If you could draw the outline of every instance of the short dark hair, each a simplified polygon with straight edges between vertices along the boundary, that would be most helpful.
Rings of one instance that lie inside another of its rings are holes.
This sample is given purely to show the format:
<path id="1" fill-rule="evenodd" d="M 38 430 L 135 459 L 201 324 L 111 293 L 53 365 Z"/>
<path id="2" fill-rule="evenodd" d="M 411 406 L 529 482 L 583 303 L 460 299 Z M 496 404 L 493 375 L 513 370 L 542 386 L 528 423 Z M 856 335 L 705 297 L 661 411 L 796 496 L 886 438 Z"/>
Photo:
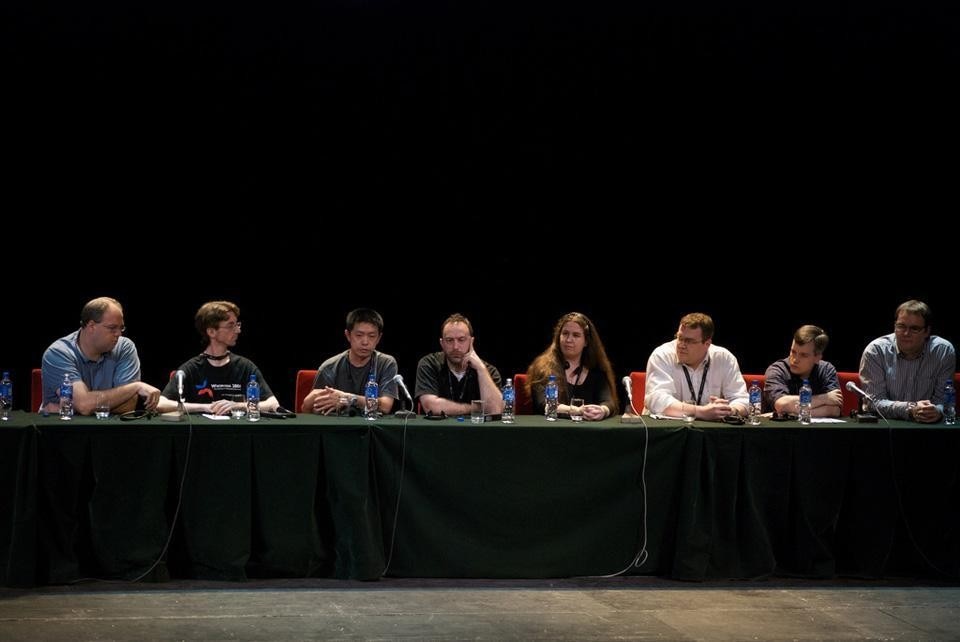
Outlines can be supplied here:
<path id="1" fill-rule="evenodd" d="M 829 343 L 829 338 L 822 328 L 814 325 L 804 325 L 795 332 L 793 339 L 798 345 L 805 345 L 812 342 L 815 354 L 822 354 Z"/>
<path id="2" fill-rule="evenodd" d="M 895 321 L 901 312 L 921 316 L 924 320 L 925 327 L 932 324 L 932 312 L 927 304 L 918 300 L 909 300 L 899 305 L 896 311 L 895 317 Z"/>
<path id="3" fill-rule="evenodd" d="M 443 330 L 448 324 L 461 323 L 465 324 L 467 327 L 469 336 L 473 337 L 474 333 L 472 325 L 470 321 L 466 317 L 459 313 L 454 313 L 447 318 L 441 325 L 441 338 L 443 334 Z"/>
<path id="4" fill-rule="evenodd" d="M 377 327 L 378 333 L 382 334 L 384 324 L 382 316 L 375 310 L 368 308 L 357 308 L 349 312 L 346 317 L 346 328 L 348 332 L 353 330 L 356 324 L 361 323 L 369 323 Z"/>

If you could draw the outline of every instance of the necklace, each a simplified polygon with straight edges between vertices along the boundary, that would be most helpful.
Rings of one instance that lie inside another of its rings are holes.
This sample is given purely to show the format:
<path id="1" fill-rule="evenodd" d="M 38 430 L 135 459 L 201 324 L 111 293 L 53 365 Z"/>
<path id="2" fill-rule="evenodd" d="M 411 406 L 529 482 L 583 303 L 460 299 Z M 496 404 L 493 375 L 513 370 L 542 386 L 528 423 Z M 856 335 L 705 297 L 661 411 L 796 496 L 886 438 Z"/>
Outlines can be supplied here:
<path id="1" fill-rule="evenodd" d="M 211 355 L 205 352 L 202 353 L 201 356 L 207 359 L 214 361 L 218 361 L 223 360 L 229 357 L 231 353 L 228 350 L 225 354 L 221 355 Z"/>

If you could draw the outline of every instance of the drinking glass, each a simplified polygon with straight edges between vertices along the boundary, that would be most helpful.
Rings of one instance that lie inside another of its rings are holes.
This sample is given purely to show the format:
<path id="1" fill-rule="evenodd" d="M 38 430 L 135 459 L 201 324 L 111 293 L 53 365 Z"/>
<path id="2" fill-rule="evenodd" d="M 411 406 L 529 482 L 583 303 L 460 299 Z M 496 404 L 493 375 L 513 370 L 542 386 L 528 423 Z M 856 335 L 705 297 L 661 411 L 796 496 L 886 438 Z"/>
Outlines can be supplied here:
<path id="1" fill-rule="evenodd" d="M 95 413 L 95 417 L 99 420 L 104 420 L 109 418 L 110 412 L 110 407 L 107 401 L 105 393 L 101 392 L 96 392 Z"/>
<path id="2" fill-rule="evenodd" d="M 572 421 L 579 422 L 583 420 L 583 414 L 584 398 L 572 398 L 570 401 L 570 414 Z"/>
<path id="3" fill-rule="evenodd" d="M 484 421 L 484 417 L 483 400 L 473 400 L 471 403 L 471 422 L 475 424 L 482 424 Z"/>

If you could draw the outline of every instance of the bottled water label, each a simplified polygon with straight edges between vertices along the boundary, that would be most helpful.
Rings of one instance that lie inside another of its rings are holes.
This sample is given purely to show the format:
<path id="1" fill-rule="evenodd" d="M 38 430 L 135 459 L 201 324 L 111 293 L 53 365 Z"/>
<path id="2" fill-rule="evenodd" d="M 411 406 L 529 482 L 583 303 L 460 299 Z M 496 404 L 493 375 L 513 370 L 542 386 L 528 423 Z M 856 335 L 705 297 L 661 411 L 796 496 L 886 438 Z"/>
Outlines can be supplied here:
<path id="1" fill-rule="evenodd" d="M 547 421 L 556 421 L 558 417 L 558 387 L 555 380 L 555 378 L 552 374 L 545 389 L 545 413 Z"/>
<path id="2" fill-rule="evenodd" d="M 73 390 L 72 383 L 66 374 L 60 388 L 60 407 L 59 412 L 61 420 L 71 420 L 74 414 L 73 401 Z"/>
<path id="3" fill-rule="evenodd" d="M 758 383 L 755 381 L 751 386 L 749 392 L 750 406 L 750 421 L 751 425 L 759 425 L 761 421 L 760 416 L 762 412 L 762 397 L 761 390 Z"/>
<path id="4" fill-rule="evenodd" d="M 372 421 L 378 418 L 379 414 L 378 410 L 379 404 L 379 387 L 376 381 L 371 376 L 365 388 L 365 407 L 364 412 L 365 418 Z"/>
<path id="5" fill-rule="evenodd" d="M 811 414 L 812 390 L 807 380 L 804 380 L 799 395 L 799 419 L 802 424 L 811 424 Z"/>
<path id="6" fill-rule="evenodd" d="M 954 425 L 956 421 L 956 393 L 952 381 L 948 380 L 945 386 L 944 402 L 943 409 L 943 415 L 944 423 L 948 425 Z"/>
<path id="7" fill-rule="evenodd" d="M 247 401 L 247 420 L 253 422 L 260 420 L 259 402 L 260 398 L 260 393 L 259 386 L 254 376 L 251 376 L 247 389 L 246 395 Z"/>
<path id="8" fill-rule="evenodd" d="M 4 372 L 2 380 L 0 380 L 0 419 L 5 421 L 9 420 L 13 397 L 12 394 L 12 383 L 7 372 Z"/>

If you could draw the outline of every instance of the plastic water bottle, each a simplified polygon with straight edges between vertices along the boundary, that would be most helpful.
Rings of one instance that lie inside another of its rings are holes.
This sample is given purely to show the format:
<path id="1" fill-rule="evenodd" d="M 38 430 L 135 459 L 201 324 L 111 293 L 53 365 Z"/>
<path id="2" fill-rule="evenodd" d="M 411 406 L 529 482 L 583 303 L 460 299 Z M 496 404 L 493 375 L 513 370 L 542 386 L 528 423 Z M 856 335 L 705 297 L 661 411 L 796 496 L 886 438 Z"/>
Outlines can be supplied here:
<path id="1" fill-rule="evenodd" d="M 0 379 L 0 420 L 6 421 L 9 420 L 12 407 L 13 396 L 12 395 L 12 383 L 9 377 L 9 373 L 4 370 L 2 379 Z"/>
<path id="2" fill-rule="evenodd" d="M 63 380 L 60 386 L 59 413 L 60 419 L 67 421 L 72 419 L 74 414 L 73 395 L 73 386 L 68 374 L 65 373 Z"/>
<path id="3" fill-rule="evenodd" d="M 502 391 L 503 407 L 501 419 L 502 423 L 513 423 L 514 417 L 515 390 L 513 386 L 511 378 L 507 378 L 506 383 Z"/>
<path id="4" fill-rule="evenodd" d="M 545 416 L 548 421 L 556 421 L 558 410 L 558 385 L 556 381 L 556 375 L 550 374 L 548 380 L 548 382 L 545 388 Z"/>
<path id="5" fill-rule="evenodd" d="M 801 424 L 808 425 L 811 423 L 812 387 L 810 387 L 808 379 L 804 379 L 799 395 L 799 419 Z"/>
<path id="6" fill-rule="evenodd" d="M 369 375 L 364 394 L 365 396 L 365 402 L 364 415 L 367 420 L 372 421 L 376 420 L 379 415 L 378 411 L 379 403 L 379 386 L 372 371 Z"/>
<path id="7" fill-rule="evenodd" d="M 253 422 L 259 421 L 260 417 L 259 403 L 260 399 L 260 388 L 256 379 L 256 375 L 252 373 L 248 382 L 246 390 L 247 420 Z"/>
<path id="8" fill-rule="evenodd" d="M 758 381 L 754 380 L 749 389 L 750 413 L 750 425 L 758 425 L 762 422 L 760 416 L 762 412 L 762 392 Z"/>
<path id="9" fill-rule="evenodd" d="M 947 380 L 945 387 L 943 409 L 943 419 L 945 424 L 950 425 L 954 425 L 956 421 L 956 393 L 952 380 Z"/>

